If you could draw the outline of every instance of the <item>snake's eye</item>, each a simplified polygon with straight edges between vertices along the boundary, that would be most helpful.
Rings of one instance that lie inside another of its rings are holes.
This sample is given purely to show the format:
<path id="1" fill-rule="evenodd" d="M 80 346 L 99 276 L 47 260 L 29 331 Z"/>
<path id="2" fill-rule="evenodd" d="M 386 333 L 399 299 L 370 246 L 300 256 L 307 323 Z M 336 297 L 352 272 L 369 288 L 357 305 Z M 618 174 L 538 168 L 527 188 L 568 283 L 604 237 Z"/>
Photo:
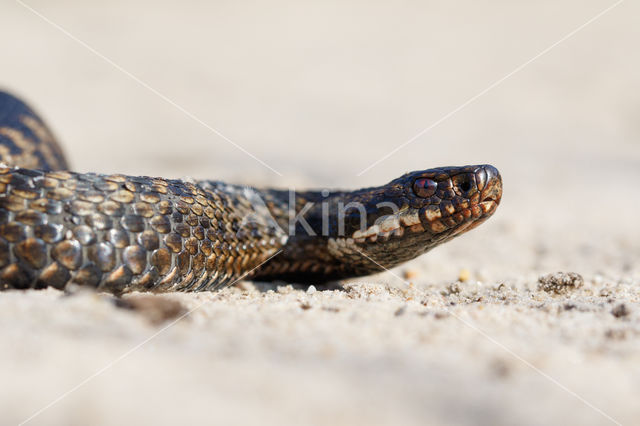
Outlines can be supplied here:
<path id="1" fill-rule="evenodd" d="M 429 197 L 434 194 L 437 188 L 436 182 L 431 179 L 425 178 L 419 178 L 414 182 L 413 187 L 414 193 L 421 198 L 425 198 Z"/>

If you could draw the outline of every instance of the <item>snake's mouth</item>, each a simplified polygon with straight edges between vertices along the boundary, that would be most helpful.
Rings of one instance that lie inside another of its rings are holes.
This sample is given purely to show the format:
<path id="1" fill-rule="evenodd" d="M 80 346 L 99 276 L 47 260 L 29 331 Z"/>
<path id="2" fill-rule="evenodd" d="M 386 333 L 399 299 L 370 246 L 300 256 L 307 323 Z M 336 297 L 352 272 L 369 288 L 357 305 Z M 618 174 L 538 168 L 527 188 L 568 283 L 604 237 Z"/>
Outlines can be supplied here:
<path id="1" fill-rule="evenodd" d="M 384 218 L 378 223 L 363 231 L 359 230 L 354 232 L 352 237 L 355 242 L 360 244 L 367 243 L 385 242 L 391 239 L 406 237 L 410 235 L 423 235 L 427 233 L 432 235 L 447 233 L 451 236 L 455 236 L 474 228 L 490 217 L 499 206 L 500 197 L 486 199 L 480 202 L 470 203 L 469 207 L 462 209 L 446 217 L 438 216 L 437 218 L 433 217 L 429 220 L 421 220 L 421 216 L 417 211 L 409 209 Z"/>

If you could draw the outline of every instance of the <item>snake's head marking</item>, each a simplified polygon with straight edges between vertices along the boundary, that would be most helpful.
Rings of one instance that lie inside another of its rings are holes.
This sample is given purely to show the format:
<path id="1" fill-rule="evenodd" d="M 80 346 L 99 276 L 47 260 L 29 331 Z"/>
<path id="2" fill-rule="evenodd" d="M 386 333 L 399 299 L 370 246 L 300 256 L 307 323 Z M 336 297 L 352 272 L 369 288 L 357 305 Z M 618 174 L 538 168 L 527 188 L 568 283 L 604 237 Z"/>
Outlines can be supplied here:
<path id="1" fill-rule="evenodd" d="M 452 237 L 479 225 L 494 213 L 500 201 L 502 193 L 502 183 L 500 175 L 497 169 L 490 165 L 480 165 L 476 166 L 450 167 L 408 174 L 403 177 L 406 186 L 405 191 L 412 199 L 413 212 L 417 211 L 417 215 L 424 230 L 435 235 L 447 233 Z"/>
<path id="2" fill-rule="evenodd" d="M 328 280 L 360 276 L 378 272 L 383 268 L 390 268 L 417 257 L 436 246 L 481 224 L 495 212 L 502 196 L 502 181 L 497 169 L 489 165 L 438 168 L 408 173 L 384 185 L 352 191 L 313 191 L 298 193 L 274 190 L 262 191 L 267 206 L 283 229 L 289 229 L 289 238 L 283 249 L 283 253 L 271 262 L 261 273 L 261 278 L 272 279 L 299 280 L 303 282 L 324 282 Z"/>
<path id="3" fill-rule="evenodd" d="M 480 225 L 494 213 L 501 199 L 502 193 L 502 181 L 498 170 L 490 164 L 458 167 L 446 167 L 408 173 L 379 188 L 370 188 L 359 192 L 356 198 L 365 205 L 367 214 L 366 227 L 352 214 L 352 220 L 347 220 L 347 240 L 352 239 L 356 249 L 360 250 L 385 267 L 391 267 L 420 255 L 434 247 Z"/>

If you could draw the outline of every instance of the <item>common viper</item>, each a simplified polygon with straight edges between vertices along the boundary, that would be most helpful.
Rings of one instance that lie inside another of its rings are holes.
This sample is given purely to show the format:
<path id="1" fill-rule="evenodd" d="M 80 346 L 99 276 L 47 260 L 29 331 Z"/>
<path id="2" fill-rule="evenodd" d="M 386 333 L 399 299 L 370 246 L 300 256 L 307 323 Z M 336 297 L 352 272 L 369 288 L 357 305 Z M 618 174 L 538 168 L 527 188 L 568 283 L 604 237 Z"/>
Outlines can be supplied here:
<path id="1" fill-rule="evenodd" d="M 286 280 L 310 284 L 374 273 L 409 260 L 479 225 L 494 213 L 501 199 L 502 183 L 498 170 L 489 165 L 438 168 L 407 173 L 385 185 L 350 191 L 308 191 L 296 193 L 285 190 L 253 188 L 216 181 L 186 181 L 158 178 L 71 172 L 60 148 L 46 125 L 25 103 L 8 94 L 0 92 L 0 187 L 0 287 L 17 289 L 55 287 L 62 289 L 70 282 L 114 293 L 137 291 L 196 291 L 217 289 L 246 276 L 258 280 Z"/>

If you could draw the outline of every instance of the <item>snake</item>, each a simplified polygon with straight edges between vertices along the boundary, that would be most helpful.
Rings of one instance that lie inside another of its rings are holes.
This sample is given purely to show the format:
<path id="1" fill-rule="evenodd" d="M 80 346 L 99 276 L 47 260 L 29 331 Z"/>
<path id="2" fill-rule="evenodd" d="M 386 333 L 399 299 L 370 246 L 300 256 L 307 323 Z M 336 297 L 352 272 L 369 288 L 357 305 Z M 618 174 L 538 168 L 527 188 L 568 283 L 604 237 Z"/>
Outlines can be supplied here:
<path id="1" fill-rule="evenodd" d="M 400 265 L 480 225 L 495 213 L 502 196 L 502 179 L 497 169 L 489 164 L 454 167 L 441 167 L 406 173 L 384 185 L 354 190 L 309 190 L 301 191 L 234 184 L 216 180 L 172 179 L 155 177 L 73 172 L 50 128 L 30 106 L 12 94 L 0 91 L 0 289 L 65 289 L 79 285 L 118 295 L 129 292 L 216 291 L 243 279 L 319 284 L 369 275 Z"/>

